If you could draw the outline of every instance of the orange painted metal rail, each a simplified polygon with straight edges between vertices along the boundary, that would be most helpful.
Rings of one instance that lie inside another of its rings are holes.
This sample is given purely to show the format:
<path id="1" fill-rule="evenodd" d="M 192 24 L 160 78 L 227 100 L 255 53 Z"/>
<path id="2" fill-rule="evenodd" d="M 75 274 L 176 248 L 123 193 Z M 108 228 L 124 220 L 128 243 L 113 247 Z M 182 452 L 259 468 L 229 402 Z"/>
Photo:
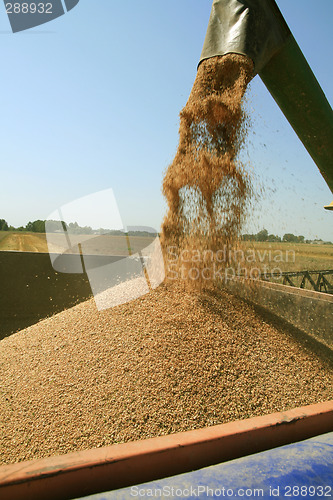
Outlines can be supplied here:
<path id="1" fill-rule="evenodd" d="M 328 432 L 333 431 L 333 400 L 291 410 L 176 434 L 79 452 L 0 467 L 0 500 L 46 500 L 64 500 L 132 485 L 186 472 L 305 439 Z"/>

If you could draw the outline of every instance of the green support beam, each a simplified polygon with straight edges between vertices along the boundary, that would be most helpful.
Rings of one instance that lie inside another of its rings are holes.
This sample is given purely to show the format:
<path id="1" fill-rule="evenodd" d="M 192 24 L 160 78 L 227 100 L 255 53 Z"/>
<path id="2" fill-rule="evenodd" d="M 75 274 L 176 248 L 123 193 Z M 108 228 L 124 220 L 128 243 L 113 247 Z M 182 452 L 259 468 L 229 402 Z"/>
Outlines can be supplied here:
<path id="1" fill-rule="evenodd" d="M 219 55 L 230 53 L 236 53 L 246 55 L 254 61 L 255 74 L 259 75 L 316 164 L 330 189 L 333 193 L 333 111 L 311 69 L 299 47 L 274 0 L 214 0 L 204 45 L 199 64 L 205 59 Z"/>
<path id="2" fill-rule="evenodd" d="M 279 52 L 275 54 L 259 73 L 259 75 L 316 164 L 330 189 L 333 193 L 333 113 L 324 93 L 293 36 L 291 36 Z"/>

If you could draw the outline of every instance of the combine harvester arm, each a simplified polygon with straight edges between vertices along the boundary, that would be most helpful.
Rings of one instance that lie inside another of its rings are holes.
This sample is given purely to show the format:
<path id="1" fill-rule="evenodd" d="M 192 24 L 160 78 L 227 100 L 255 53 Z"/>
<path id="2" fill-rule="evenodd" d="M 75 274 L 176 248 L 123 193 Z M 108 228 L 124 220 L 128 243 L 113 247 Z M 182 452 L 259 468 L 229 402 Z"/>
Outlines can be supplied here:
<path id="1" fill-rule="evenodd" d="M 255 73 L 259 75 L 316 164 L 330 189 L 333 193 L 333 114 L 332 109 L 326 97 L 274 0 L 214 0 L 206 36 L 199 64 L 204 60 L 215 56 L 233 53 L 245 55 L 251 58 L 254 63 Z"/>

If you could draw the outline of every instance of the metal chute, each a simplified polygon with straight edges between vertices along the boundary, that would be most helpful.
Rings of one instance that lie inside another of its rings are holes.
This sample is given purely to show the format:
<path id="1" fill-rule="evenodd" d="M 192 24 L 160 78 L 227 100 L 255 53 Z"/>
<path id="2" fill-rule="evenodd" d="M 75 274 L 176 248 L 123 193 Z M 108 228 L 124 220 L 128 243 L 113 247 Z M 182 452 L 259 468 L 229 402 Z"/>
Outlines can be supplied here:
<path id="1" fill-rule="evenodd" d="M 205 59 L 216 56 L 231 53 L 243 54 L 251 58 L 254 63 L 255 73 L 259 75 L 316 164 L 330 189 L 333 193 L 333 114 L 332 109 L 327 99 L 274 0 L 214 0 L 204 45 L 199 64 Z"/>

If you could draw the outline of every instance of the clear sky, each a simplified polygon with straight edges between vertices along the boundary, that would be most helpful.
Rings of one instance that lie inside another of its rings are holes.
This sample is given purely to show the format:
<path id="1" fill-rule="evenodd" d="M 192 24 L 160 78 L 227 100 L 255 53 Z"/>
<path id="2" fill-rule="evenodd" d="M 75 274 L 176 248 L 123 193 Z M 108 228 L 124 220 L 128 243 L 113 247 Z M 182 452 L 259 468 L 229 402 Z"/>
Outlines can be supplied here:
<path id="1" fill-rule="evenodd" d="M 211 0 L 168 0 L 164 2 L 153 0 L 80 0 L 79 4 L 67 14 L 38 28 L 15 34 L 11 32 L 4 5 L 0 4 L 1 116 L 1 191 L 0 216 L 14 226 L 25 225 L 29 220 L 44 219 L 61 205 L 103 189 L 113 188 L 124 223 L 128 225 L 148 225 L 159 229 L 166 207 L 161 192 L 163 173 L 177 151 L 179 112 L 186 102 L 194 80 L 211 10 Z M 248 225 L 250 232 L 264 228 L 281 236 L 286 232 L 333 241 L 333 213 L 324 210 L 323 205 L 331 203 L 333 196 L 311 159 L 257 75 L 252 82 L 248 97 L 248 105 L 253 123 L 244 155 L 265 187 L 265 195 Z M 276 0 L 280 8 L 331 104 L 333 100 L 332 32 L 333 0 Z"/>

